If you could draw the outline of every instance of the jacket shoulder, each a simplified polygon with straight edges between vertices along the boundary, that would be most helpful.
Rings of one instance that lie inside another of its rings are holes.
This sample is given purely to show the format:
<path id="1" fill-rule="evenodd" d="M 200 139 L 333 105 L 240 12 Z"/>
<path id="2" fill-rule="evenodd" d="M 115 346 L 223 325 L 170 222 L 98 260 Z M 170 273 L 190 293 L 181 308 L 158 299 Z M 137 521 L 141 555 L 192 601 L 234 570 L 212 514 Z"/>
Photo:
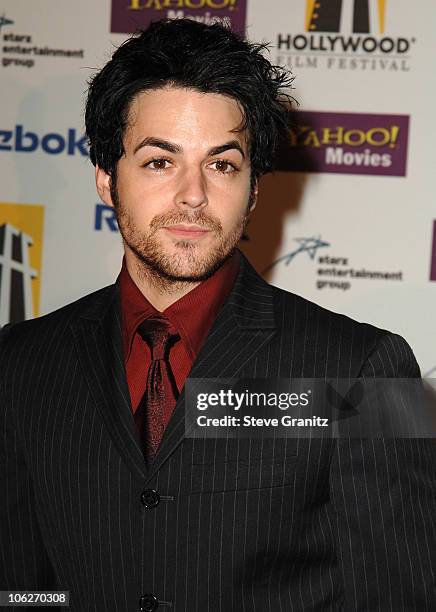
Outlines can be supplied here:
<path id="1" fill-rule="evenodd" d="M 0 355 L 13 346 L 26 344 L 41 341 L 47 341 L 54 335 L 61 337 L 69 327 L 70 323 L 81 317 L 92 318 L 100 317 L 109 307 L 116 295 L 116 285 L 112 284 L 82 297 L 52 312 L 37 318 L 7 325 L 0 329 Z"/>
<path id="2" fill-rule="evenodd" d="M 377 340 L 390 331 L 375 326 L 366 322 L 362 322 L 340 313 L 325 308 L 297 294 L 272 286 L 276 304 L 278 305 L 278 309 L 294 313 L 298 320 L 299 325 L 317 322 L 321 329 L 330 328 L 335 332 L 339 329 L 347 329 L 351 330 L 355 333 L 372 337 Z"/>
<path id="3" fill-rule="evenodd" d="M 309 364 L 314 364 L 313 369 L 322 373 L 326 371 L 342 376 L 357 376 L 368 359 L 384 345 L 406 346 L 412 355 L 414 355 L 403 338 L 388 331 L 367 323 L 358 321 L 345 315 L 331 311 L 296 294 L 273 287 L 274 302 L 276 311 L 275 316 L 282 344 L 291 347 L 294 353 L 298 350 L 303 353 L 305 369 Z"/>

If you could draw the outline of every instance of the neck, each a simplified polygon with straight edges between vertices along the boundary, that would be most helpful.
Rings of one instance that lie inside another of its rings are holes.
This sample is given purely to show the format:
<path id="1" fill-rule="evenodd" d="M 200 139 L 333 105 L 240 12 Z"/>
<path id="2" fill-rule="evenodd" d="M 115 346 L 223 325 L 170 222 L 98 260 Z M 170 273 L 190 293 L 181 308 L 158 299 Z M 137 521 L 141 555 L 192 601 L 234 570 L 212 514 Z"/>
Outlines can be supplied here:
<path id="1" fill-rule="evenodd" d="M 127 269 L 132 279 L 145 297 L 159 312 L 163 311 L 199 285 L 200 281 L 191 282 L 185 281 L 172 281 L 157 275 L 145 267 L 143 263 L 138 261 L 131 253 L 125 251 L 125 257 Z"/>

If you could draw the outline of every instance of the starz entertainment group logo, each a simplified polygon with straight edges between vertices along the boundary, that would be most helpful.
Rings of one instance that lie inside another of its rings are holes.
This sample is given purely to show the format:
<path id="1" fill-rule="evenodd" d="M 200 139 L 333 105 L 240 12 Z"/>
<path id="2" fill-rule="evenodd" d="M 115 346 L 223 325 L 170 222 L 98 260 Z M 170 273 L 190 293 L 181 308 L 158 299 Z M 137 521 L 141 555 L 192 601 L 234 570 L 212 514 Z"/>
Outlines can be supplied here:
<path id="1" fill-rule="evenodd" d="M 394 271 L 369 270 L 364 267 L 356 267 L 352 265 L 348 256 L 341 256 L 332 255 L 330 251 L 324 251 L 331 247 L 331 243 L 324 240 L 319 234 L 308 237 L 301 237 L 293 239 L 300 246 L 277 259 L 262 271 L 263 275 L 271 270 L 278 271 L 281 267 L 298 266 L 298 262 L 302 260 L 304 252 L 313 263 L 313 269 L 314 283 L 317 290 L 332 290 L 347 291 L 351 289 L 355 282 L 368 281 L 384 282 L 391 281 L 403 281 L 403 274 L 402 270 Z"/>
<path id="2" fill-rule="evenodd" d="M 0 18 L 0 40 L 2 44 L 0 47 L 0 60 L 2 68 L 33 68 L 38 61 L 43 58 L 45 62 L 49 58 L 59 59 L 70 58 L 83 60 L 84 56 L 84 49 L 53 48 L 45 44 L 42 47 L 36 44 L 32 33 L 11 30 L 11 26 L 16 25 L 14 20 L 11 19 L 4 14 Z M 3 26 L 7 29 L 3 33 Z"/>
<path id="3" fill-rule="evenodd" d="M 411 55 L 416 37 L 389 30 L 388 8 L 399 10 L 391 0 L 304 0 L 300 0 L 301 22 L 304 26 L 304 31 L 294 33 L 283 31 L 277 34 L 277 63 L 299 69 L 368 70 L 406 72 L 410 70 Z M 407 16 L 403 17 L 407 29 Z"/>
<path id="4" fill-rule="evenodd" d="M 4 12 L 2 16 L 0 16 L 0 33 L 3 26 L 13 25 L 14 23 L 15 22 L 11 20 L 6 17 L 5 13 Z"/>
<path id="5" fill-rule="evenodd" d="M 310 259 L 314 259 L 319 249 L 323 247 L 329 247 L 330 243 L 322 240 L 320 236 L 314 236 L 307 238 L 295 238 L 294 241 L 298 243 L 299 247 L 276 260 L 265 269 L 262 273 L 266 273 L 279 264 L 282 264 L 288 266 L 293 261 L 294 257 L 302 253 L 307 253 Z"/>

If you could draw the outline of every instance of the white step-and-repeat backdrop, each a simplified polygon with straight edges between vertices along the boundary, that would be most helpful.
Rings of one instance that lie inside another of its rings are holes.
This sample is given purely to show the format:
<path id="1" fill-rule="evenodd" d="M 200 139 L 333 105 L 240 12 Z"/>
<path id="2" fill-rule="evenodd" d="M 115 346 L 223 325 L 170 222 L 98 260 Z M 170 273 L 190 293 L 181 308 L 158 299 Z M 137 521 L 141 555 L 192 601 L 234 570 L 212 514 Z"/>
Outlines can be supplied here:
<path id="1" fill-rule="evenodd" d="M 436 188 L 435 183 L 436 143 L 436 38 L 434 34 L 436 7 L 434 0 L 137 0 L 37 0 L 0 0 L 0 46 L 1 102 L 0 129 L 0 325 L 44 314 L 115 280 L 122 257 L 121 240 L 112 211 L 99 202 L 83 133 L 83 110 L 87 78 L 107 61 L 115 47 L 136 29 L 157 18 L 189 16 L 207 23 L 223 20 L 255 41 L 269 41 L 271 61 L 291 68 L 296 77 L 294 95 L 301 104 L 289 148 L 280 157 L 275 173 L 262 178 L 260 201 L 241 246 L 256 267 L 270 282 L 349 316 L 401 333 L 411 343 L 425 375 L 436 376 Z"/>

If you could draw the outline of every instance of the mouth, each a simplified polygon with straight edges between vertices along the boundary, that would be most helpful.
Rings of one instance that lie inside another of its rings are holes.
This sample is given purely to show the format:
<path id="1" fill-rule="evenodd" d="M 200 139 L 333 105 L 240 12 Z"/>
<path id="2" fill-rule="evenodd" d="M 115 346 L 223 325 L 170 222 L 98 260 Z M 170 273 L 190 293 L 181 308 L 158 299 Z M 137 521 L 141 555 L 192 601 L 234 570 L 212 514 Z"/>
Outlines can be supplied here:
<path id="1" fill-rule="evenodd" d="M 173 235 L 178 237 L 189 238 L 200 238 L 208 234 L 210 230 L 204 227 L 193 225 L 184 225 L 180 224 L 178 225 L 166 226 L 161 228 Z"/>

